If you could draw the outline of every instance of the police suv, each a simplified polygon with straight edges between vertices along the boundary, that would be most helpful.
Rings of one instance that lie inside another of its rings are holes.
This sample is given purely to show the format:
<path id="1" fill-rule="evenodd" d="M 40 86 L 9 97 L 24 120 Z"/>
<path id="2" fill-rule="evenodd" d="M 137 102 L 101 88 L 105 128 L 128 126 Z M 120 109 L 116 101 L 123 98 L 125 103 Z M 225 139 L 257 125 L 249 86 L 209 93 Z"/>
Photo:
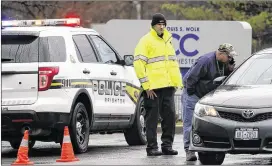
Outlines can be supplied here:
<path id="1" fill-rule="evenodd" d="M 63 134 L 64 126 L 69 126 L 71 140 L 75 153 L 85 153 L 88 147 L 89 134 L 96 133 L 107 134 L 119 132 L 123 132 L 126 140 L 129 145 L 142 145 L 146 144 L 143 101 L 139 82 L 132 66 L 133 56 L 125 55 L 123 59 L 112 46 L 100 35 L 95 30 L 79 27 L 80 23 L 79 19 L 71 18 L 66 19 L 27 20 L 13 21 L 2 21 L 2 53 L 1 57 L 2 63 L 2 136 L 2 141 L 9 141 L 11 145 L 14 149 L 18 149 L 25 130 L 29 130 L 30 134 L 29 148 L 33 148 L 36 140 L 47 142 L 53 141 L 57 143 L 61 143 L 63 139 Z"/>

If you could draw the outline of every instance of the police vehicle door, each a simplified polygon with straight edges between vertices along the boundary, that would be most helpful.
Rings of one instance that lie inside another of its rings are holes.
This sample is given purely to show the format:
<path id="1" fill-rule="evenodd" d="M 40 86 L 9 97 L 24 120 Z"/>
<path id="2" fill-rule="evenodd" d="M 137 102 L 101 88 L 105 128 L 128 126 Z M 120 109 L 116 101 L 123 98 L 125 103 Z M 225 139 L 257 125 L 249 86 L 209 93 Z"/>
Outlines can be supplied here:
<path id="1" fill-rule="evenodd" d="M 107 118 L 110 116 L 110 112 L 112 111 L 110 105 L 106 102 L 105 101 L 105 95 L 106 81 L 110 76 L 106 68 L 107 68 L 106 65 L 100 63 L 97 56 L 96 51 L 93 47 L 88 38 L 87 35 L 83 34 L 75 34 L 77 35 L 73 35 L 73 38 L 77 54 L 77 56 L 79 60 L 82 64 L 80 64 L 83 80 L 85 80 L 85 82 L 90 82 L 92 86 L 87 86 L 86 90 L 87 89 L 89 93 L 92 97 L 93 111 L 95 118 L 98 116 L 102 117 Z M 106 126 L 108 122 L 105 122 Z"/>
<path id="2" fill-rule="evenodd" d="M 120 64 L 118 64 L 118 56 L 114 49 L 111 47 L 109 43 L 107 43 L 105 39 L 104 39 L 100 36 L 93 35 L 89 35 L 89 36 L 92 40 L 99 54 L 102 63 L 107 64 L 107 68 L 109 73 L 110 73 L 110 77 L 109 81 L 111 81 L 111 85 L 113 86 L 113 91 L 112 95 L 108 95 L 106 99 L 106 102 L 110 103 L 110 104 L 114 110 L 113 114 L 120 115 L 133 114 L 134 108 L 133 110 L 134 105 L 132 104 L 134 104 L 127 95 L 126 92 L 126 84 L 128 80 L 125 76 L 125 67 Z"/>

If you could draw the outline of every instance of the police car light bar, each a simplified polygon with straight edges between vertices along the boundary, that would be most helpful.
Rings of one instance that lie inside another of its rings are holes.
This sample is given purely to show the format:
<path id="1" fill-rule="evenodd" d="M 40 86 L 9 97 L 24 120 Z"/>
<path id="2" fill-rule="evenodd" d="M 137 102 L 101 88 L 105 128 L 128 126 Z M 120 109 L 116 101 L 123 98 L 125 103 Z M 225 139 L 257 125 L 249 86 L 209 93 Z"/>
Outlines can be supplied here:
<path id="1" fill-rule="evenodd" d="M 50 19 L 32 20 L 16 20 L 2 21 L 2 27 L 22 27 L 39 26 L 80 26 L 80 19 L 78 18 L 68 18 L 66 19 Z"/>

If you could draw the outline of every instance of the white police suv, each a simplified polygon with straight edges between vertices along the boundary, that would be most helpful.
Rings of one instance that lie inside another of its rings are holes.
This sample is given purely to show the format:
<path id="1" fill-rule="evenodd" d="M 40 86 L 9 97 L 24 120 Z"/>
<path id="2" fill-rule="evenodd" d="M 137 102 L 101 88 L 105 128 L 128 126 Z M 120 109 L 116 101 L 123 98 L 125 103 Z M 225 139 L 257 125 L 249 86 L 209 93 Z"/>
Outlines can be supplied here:
<path id="1" fill-rule="evenodd" d="M 1 57 L 2 63 L 2 110 L 1 114 L 2 124 L 2 140 L 9 141 L 12 147 L 16 149 L 19 147 L 23 134 L 27 128 L 30 132 L 30 140 L 29 144 L 30 148 L 34 146 L 35 140 L 62 143 L 64 126 L 69 126 L 70 135 L 73 146 L 76 153 L 85 153 L 88 147 L 89 135 L 93 133 L 109 134 L 119 132 L 123 132 L 126 140 L 129 145 L 141 145 L 146 144 L 144 117 L 145 113 L 141 92 L 140 85 L 132 66 L 133 58 L 131 55 L 127 55 L 122 58 L 116 51 L 103 37 L 93 30 L 79 27 L 80 23 L 79 19 L 71 19 L 22 20 L 18 21 L 2 21 L 2 33 L 1 37 L 2 45 L 2 53 Z"/>

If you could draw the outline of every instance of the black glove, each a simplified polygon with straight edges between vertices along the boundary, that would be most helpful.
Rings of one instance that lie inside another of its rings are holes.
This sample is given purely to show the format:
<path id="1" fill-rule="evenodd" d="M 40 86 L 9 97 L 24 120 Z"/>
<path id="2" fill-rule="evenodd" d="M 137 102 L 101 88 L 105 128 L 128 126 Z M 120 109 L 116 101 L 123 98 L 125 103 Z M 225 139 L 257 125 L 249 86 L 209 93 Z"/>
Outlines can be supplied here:
<path id="1" fill-rule="evenodd" d="M 190 96 L 194 94 L 195 93 L 195 89 L 193 88 L 187 88 L 187 94 Z"/>

